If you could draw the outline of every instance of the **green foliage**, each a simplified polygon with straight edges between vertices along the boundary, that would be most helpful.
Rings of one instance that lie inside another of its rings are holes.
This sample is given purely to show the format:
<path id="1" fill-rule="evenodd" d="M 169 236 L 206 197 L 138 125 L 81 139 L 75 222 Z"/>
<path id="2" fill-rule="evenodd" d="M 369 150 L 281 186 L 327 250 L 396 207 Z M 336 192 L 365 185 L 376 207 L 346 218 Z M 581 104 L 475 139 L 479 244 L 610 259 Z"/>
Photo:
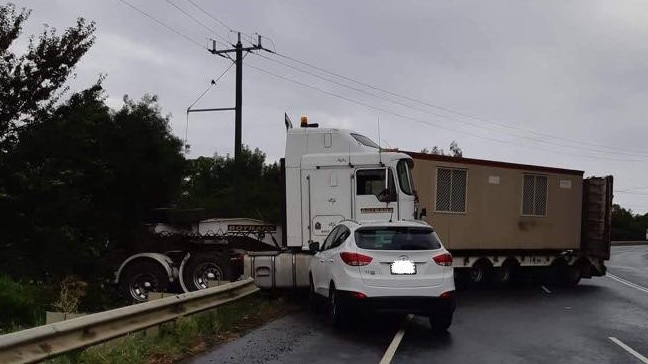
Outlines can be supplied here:
<path id="1" fill-rule="evenodd" d="M 179 194 L 184 161 L 180 151 L 182 142 L 170 133 L 167 118 L 161 116 L 154 97 L 146 97 L 138 103 L 128 100 L 121 110 L 113 112 L 105 105 L 100 84 L 72 96 L 69 101 L 56 108 L 48 119 L 36 121 L 19 133 L 19 141 L 9 153 L 0 181 L 7 193 L 0 203 L 0 215 L 11 227 L 0 240 L 0 246 L 8 252 L 0 257 L 0 269 L 21 276 L 60 278 L 73 272 L 87 278 L 99 274 L 109 274 L 108 269 L 101 271 L 98 262 L 104 253 L 124 245 L 137 226 L 143 221 L 150 209 L 167 204 Z"/>
<path id="2" fill-rule="evenodd" d="M 428 154 L 443 155 L 455 157 L 463 157 L 463 152 L 456 141 L 452 141 L 449 147 L 449 152 L 447 153 L 441 148 L 437 146 L 433 146 L 432 149 L 429 149 L 425 148 L 420 152 L 423 153 Z"/>
<path id="3" fill-rule="evenodd" d="M 25 9 L 17 10 L 14 4 L 0 5 L 0 139 L 6 147 L 16 141 L 16 134 L 20 127 L 31 122 L 36 115 L 47 114 L 66 89 L 64 85 L 79 60 L 90 48 L 94 42 L 95 23 L 88 23 L 82 18 L 78 19 L 76 25 L 65 30 L 62 35 L 57 35 L 56 29 L 46 27 L 37 39 L 30 37 L 28 47 L 24 54 L 18 55 L 10 52 L 9 48 L 20 34 L 24 23 L 31 13 Z"/>
<path id="4" fill-rule="evenodd" d="M 266 155 L 257 148 L 253 151 L 244 145 L 241 158 L 241 175 L 238 185 L 241 191 L 240 198 L 236 201 L 234 188 L 236 167 L 234 159 L 229 156 L 202 157 L 189 161 L 184 182 L 181 204 L 187 207 L 203 207 L 220 216 L 240 216 L 256 218 L 268 221 L 279 221 L 281 217 L 282 184 L 281 173 L 278 163 L 265 164 Z"/>
<path id="5" fill-rule="evenodd" d="M 175 362 L 204 350 L 211 344 L 225 341 L 238 337 L 248 330 L 278 317 L 297 308 L 282 299 L 270 299 L 256 295 L 252 295 L 220 307 L 215 311 L 202 313 L 182 318 L 176 321 L 162 325 L 158 334 L 148 335 L 138 333 L 81 351 L 56 358 L 50 362 L 56 364 L 89 363 L 140 363 L 161 362 L 168 363 Z"/>
<path id="6" fill-rule="evenodd" d="M 646 240 L 646 231 L 648 228 L 648 213 L 643 215 L 634 214 L 632 210 L 623 208 L 619 204 L 614 204 L 612 212 L 612 240 L 628 241 L 641 240 Z"/>
<path id="7" fill-rule="evenodd" d="M 43 321 L 45 303 L 48 298 L 47 290 L 41 285 L 33 282 L 29 283 L 16 281 L 5 275 L 0 275 L 0 333 L 14 331 L 24 328 L 35 326 Z"/>

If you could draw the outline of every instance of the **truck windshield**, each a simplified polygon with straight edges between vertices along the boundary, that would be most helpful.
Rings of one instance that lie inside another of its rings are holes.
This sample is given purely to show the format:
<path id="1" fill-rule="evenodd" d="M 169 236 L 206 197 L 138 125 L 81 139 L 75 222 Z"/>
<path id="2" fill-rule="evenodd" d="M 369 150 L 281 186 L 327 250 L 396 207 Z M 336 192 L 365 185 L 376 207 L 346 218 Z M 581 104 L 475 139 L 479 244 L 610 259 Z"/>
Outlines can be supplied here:
<path id="1" fill-rule="evenodd" d="M 411 172 L 408 160 L 402 158 L 397 165 L 397 172 L 399 184 L 402 190 L 405 194 L 412 195 L 414 194 L 414 190 L 412 184 L 412 179 Z"/>
<path id="2" fill-rule="evenodd" d="M 440 240 L 438 236 L 431 228 L 423 227 L 368 227 L 356 229 L 355 236 L 356 245 L 361 249 L 374 250 L 433 250 L 441 248 Z"/>

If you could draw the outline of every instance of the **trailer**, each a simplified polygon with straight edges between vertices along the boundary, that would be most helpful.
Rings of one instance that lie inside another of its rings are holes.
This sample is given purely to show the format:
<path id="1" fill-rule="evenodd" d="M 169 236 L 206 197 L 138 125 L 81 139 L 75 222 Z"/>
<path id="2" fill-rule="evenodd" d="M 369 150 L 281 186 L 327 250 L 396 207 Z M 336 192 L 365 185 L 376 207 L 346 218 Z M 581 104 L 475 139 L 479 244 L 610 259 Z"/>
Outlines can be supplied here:
<path id="1" fill-rule="evenodd" d="M 459 279 L 471 283 L 490 281 L 506 282 L 518 277 L 537 275 L 556 280 L 567 285 L 576 285 L 580 279 L 604 275 L 606 271 L 604 261 L 609 259 L 613 180 L 612 176 L 583 178 L 584 171 L 476 159 L 407 152 L 416 161 L 413 174 L 421 208 L 425 211 L 423 219 L 433 226 L 454 258 L 454 268 Z"/>

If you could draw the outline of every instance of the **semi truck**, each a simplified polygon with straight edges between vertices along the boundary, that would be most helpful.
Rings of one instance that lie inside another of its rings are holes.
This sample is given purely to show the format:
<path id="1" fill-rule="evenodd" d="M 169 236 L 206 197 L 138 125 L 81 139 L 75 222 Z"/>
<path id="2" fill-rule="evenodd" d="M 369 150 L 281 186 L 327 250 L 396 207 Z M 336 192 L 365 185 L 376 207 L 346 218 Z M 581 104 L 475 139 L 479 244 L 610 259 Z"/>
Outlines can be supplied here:
<path id="1" fill-rule="evenodd" d="M 476 283 L 495 277 L 502 282 L 526 272 L 547 269 L 561 279 L 572 282 L 605 273 L 604 260 L 609 259 L 612 177 L 583 179 L 582 172 L 552 168 L 427 155 L 382 148 L 368 137 L 350 130 L 334 128 L 321 128 L 303 119 L 300 127 L 287 127 L 285 158 L 281 158 L 283 201 L 283 220 L 277 225 L 250 219 L 201 219 L 199 215 L 171 218 L 174 211 L 166 211 L 167 217 L 150 226 L 149 244 L 121 260 L 114 279 L 129 297 L 136 301 L 145 300 L 149 291 L 171 289 L 190 291 L 244 276 L 253 277 L 258 286 L 267 289 L 308 287 L 308 264 L 313 253 L 309 247 L 322 242 L 337 223 L 347 219 L 359 221 L 390 221 L 424 219 L 437 231 L 455 258 L 454 263 L 460 278 L 464 277 Z M 505 195 L 512 199 L 516 196 L 522 200 L 504 206 L 501 200 Z"/>
<path id="2" fill-rule="evenodd" d="M 270 288 L 302 287 L 308 285 L 308 266 L 312 253 L 308 248 L 310 242 L 322 242 L 337 223 L 345 219 L 384 221 L 416 218 L 415 197 L 411 170 L 414 160 L 408 155 L 400 152 L 383 150 L 368 137 L 352 131 L 333 128 L 321 128 L 303 119 L 300 128 L 287 128 L 286 153 L 281 160 L 283 200 L 283 221 L 277 226 L 250 219 L 240 219 L 235 223 L 222 219 L 205 220 L 197 211 L 160 210 L 160 215 L 135 244 L 137 248 L 117 259 L 115 279 L 127 297 L 135 301 L 145 301 L 149 292 L 171 289 L 178 291 L 192 291 L 237 278 L 242 274 L 254 276 L 259 286 Z"/>

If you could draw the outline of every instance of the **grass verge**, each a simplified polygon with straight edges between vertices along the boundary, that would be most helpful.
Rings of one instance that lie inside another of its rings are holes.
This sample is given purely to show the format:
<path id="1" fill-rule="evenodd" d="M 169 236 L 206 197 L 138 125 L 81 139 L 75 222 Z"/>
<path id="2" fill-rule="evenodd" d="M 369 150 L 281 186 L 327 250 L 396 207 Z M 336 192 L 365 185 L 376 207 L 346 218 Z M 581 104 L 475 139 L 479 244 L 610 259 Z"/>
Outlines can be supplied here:
<path id="1" fill-rule="evenodd" d="M 49 361 L 54 364 L 101 363 L 136 363 L 159 364 L 173 363 L 201 352 L 214 345 L 234 340 L 252 329 L 299 309 L 299 305 L 292 300 L 281 297 L 268 297 L 257 293 L 222 306 L 213 311 L 198 314 L 182 318 L 162 325 L 157 333 L 147 335 L 143 332 L 137 333 L 83 350 L 67 354 Z"/>

